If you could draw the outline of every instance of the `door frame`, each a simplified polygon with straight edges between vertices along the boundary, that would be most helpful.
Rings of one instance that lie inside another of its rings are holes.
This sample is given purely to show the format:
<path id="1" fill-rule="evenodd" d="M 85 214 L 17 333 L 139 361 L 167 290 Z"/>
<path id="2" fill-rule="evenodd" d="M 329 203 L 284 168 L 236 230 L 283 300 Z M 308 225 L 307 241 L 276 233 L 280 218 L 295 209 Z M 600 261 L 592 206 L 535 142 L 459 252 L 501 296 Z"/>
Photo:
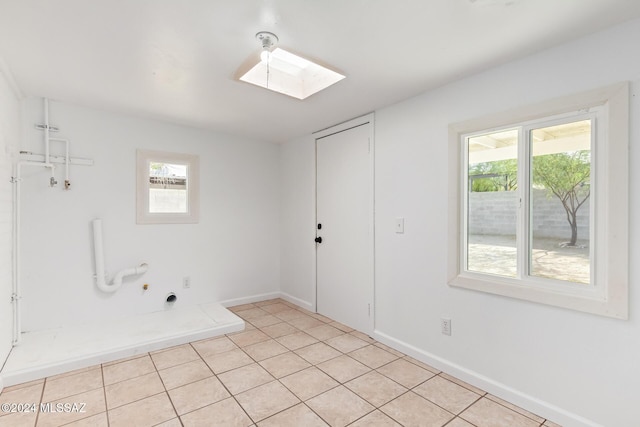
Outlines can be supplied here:
<path id="1" fill-rule="evenodd" d="M 369 331 L 360 331 L 368 334 L 372 334 L 375 328 L 375 138 L 375 114 L 373 112 L 312 133 L 314 140 L 315 163 L 314 196 L 314 207 L 315 217 L 314 230 L 316 237 L 318 232 L 317 228 L 318 220 L 317 180 L 318 172 L 317 154 L 318 140 L 353 128 L 365 125 L 369 126 L 369 210 L 369 231 L 368 250 L 371 262 L 370 277 L 370 285 L 368 298 L 370 302 L 370 311 L 368 327 Z M 315 269 L 315 280 L 313 298 L 313 311 L 317 313 L 318 272 L 317 253 L 317 243 L 316 246 Z"/>

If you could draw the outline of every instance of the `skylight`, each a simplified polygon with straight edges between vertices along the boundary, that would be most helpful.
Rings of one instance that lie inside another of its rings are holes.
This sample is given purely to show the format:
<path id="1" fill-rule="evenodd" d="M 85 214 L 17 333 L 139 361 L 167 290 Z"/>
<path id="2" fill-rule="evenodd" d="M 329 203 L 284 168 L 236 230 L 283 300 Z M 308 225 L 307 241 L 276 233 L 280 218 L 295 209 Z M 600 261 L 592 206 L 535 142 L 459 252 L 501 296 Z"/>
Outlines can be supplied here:
<path id="1" fill-rule="evenodd" d="M 279 48 L 277 48 L 268 54 L 268 60 L 263 60 L 251 68 L 248 72 L 241 76 L 240 80 L 302 100 L 332 85 L 345 78 L 345 76 L 315 63 Z"/>

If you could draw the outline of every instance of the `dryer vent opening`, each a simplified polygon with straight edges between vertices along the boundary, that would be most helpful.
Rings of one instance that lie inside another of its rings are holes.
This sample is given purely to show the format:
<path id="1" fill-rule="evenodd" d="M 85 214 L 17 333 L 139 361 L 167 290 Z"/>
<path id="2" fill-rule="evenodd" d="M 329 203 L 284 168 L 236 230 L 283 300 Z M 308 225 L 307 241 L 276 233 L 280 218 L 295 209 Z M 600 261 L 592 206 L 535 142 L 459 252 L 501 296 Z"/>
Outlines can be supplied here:
<path id="1" fill-rule="evenodd" d="M 166 302 L 169 303 L 174 303 L 177 299 L 177 295 L 176 297 L 175 293 L 169 293 L 166 298 Z"/>

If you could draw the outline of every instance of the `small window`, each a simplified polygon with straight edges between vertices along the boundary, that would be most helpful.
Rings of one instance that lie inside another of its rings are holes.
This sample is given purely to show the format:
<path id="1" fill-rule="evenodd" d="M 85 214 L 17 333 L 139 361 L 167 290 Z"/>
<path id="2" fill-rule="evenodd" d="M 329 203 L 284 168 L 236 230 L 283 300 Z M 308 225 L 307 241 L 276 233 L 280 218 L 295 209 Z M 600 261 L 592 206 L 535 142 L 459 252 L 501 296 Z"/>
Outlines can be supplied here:
<path id="1" fill-rule="evenodd" d="M 626 84 L 483 119 L 450 126 L 452 189 L 456 195 L 450 204 L 451 218 L 458 218 L 450 227 L 449 273 L 451 285 L 621 318 L 628 317 L 628 165 L 628 88 Z"/>
<path id="2" fill-rule="evenodd" d="M 163 152 L 138 150 L 137 155 L 137 224 L 183 223 L 197 223 L 199 210 L 198 189 L 198 157 L 193 155 Z"/>

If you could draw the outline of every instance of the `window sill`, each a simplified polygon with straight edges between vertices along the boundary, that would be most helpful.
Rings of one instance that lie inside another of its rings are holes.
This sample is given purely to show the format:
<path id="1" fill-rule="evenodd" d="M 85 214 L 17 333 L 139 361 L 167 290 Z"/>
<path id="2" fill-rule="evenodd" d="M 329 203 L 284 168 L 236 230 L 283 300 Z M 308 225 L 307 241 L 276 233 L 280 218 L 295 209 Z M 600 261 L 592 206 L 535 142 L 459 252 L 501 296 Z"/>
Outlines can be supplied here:
<path id="1" fill-rule="evenodd" d="M 598 294 L 597 290 L 593 287 L 584 284 L 585 288 L 580 289 L 580 285 L 570 286 L 565 286 L 561 289 L 544 288 L 531 281 L 512 279 L 496 276 L 488 276 L 480 274 L 464 273 L 455 277 L 448 282 L 449 286 L 467 289 L 554 306 L 599 315 L 620 319 L 628 319 L 628 307 L 625 298 L 614 298 L 610 300 L 603 296 Z"/>

